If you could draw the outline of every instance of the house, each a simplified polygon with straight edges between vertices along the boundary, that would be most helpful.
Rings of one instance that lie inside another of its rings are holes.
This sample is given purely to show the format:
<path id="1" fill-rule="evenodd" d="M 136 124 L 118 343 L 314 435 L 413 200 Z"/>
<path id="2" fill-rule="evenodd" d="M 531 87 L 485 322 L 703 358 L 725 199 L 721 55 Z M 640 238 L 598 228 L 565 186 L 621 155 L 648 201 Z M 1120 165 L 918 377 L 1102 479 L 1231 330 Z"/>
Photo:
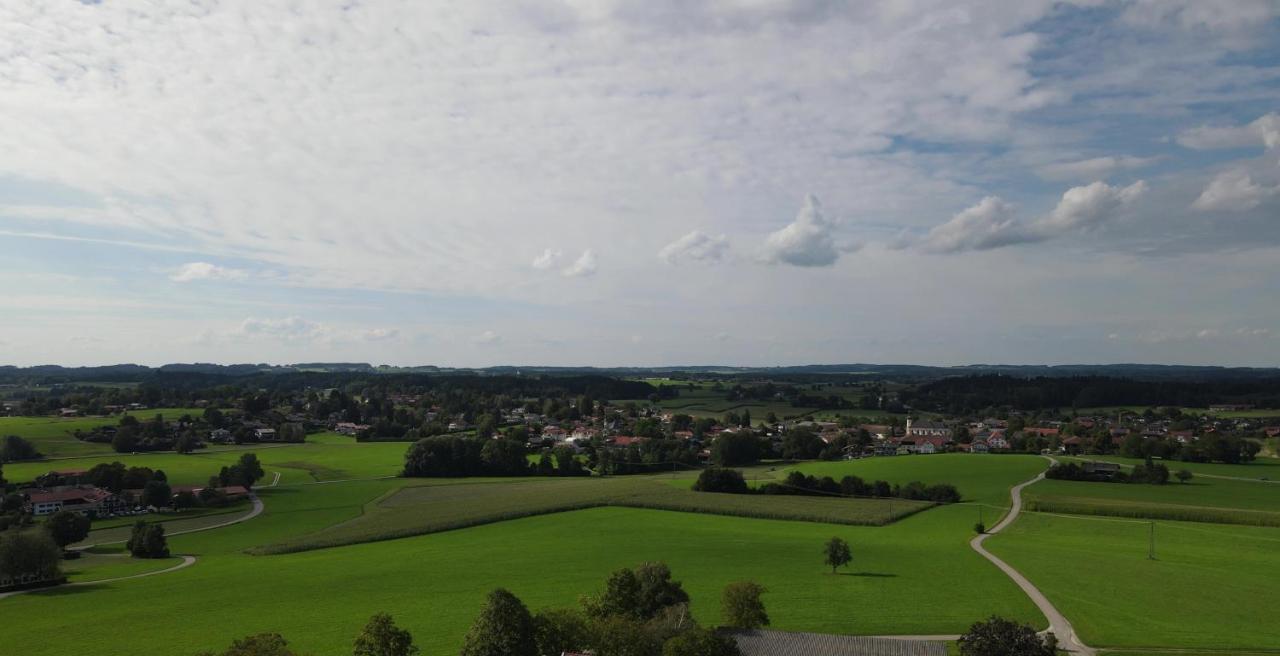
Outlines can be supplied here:
<path id="1" fill-rule="evenodd" d="M 621 436 L 617 436 L 610 439 L 611 443 L 616 446 L 625 447 L 639 444 L 645 441 L 647 438 L 643 437 Z"/>
<path id="2" fill-rule="evenodd" d="M 1266 427 L 1263 431 L 1267 437 L 1275 437 L 1280 436 L 1280 427 Z"/>
<path id="3" fill-rule="evenodd" d="M 334 429 L 337 433 L 350 436 L 355 436 L 364 431 L 369 429 L 368 425 L 351 422 L 338 422 Z"/>
<path id="4" fill-rule="evenodd" d="M 1024 435 L 1031 436 L 1035 436 L 1048 438 L 1057 437 L 1060 435 L 1060 429 L 1056 428 L 1032 427 L 1027 427 L 1023 429 Z"/>
<path id="5" fill-rule="evenodd" d="M 25 500 L 24 509 L 34 516 L 48 515 L 64 509 L 82 514 L 104 515 L 124 511 L 128 505 L 124 499 L 117 495 L 93 486 L 70 486 L 50 490 L 40 489 L 27 490 L 23 494 Z"/>
<path id="6" fill-rule="evenodd" d="M 742 656 L 788 656 L 797 655 L 830 656 L 945 656 L 947 652 L 943 642 L 810 633 L 788 632 L 759 629 L 755 630 L 733 630 L 725 633 L 734 640 Z"/>
<path id="7" fill-rule="evenodd" d="M 1177 431 L 1169 431 L 1169 437 L 1178 442 L 1184 444 L 1192 442 L 1196 439 L 1192 430 L 1181 430 Z"/>
<path id="8" fill-rule="evenodd" d="M 255 437 L 260 441 L 275 441 L 277 438 L 277 432 L 275 429 L 267 428 L 259 428 L 254 431 Z"/>
<path id="9" fill-rule="evenodd" d="M 1121 466 L 1118 464 L 1107 462 L 1091 462 L 1084 463 L 1082 467 L 1084 472 L 1090 475 L 1094 475 L 1105 478 L 1113 478 L 1116 474 L 1120 472 Z"/>
<path id="10" fill-rule="evenodd" d="M 217 443 L 230 443 L 233 439 L 232 432 L 226 429 L 214 429 L 209 432 L 209 441 Z"/>
<path id="11" fill-rule="evenodd" d="M 985 441 L 978 440 L 969 445 L 972 453 L 990 453 L 990 445 Z"/>

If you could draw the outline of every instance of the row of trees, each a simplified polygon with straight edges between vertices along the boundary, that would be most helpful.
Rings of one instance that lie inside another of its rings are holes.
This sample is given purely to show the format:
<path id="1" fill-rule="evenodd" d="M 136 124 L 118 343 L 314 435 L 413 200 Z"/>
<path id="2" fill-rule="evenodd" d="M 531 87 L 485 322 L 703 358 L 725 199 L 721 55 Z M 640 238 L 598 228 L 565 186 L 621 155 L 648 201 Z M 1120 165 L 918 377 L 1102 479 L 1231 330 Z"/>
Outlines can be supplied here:
<path id="1" fill-rule="evenodd" d="M 1170 472 L 1167 466 L 1162 463 L 1154 463 L 1149 459 L 1144 462 L 1134 466 L 1130 472 L 1120 471 L 1104 473 L 1088 470 L 1083 466 L 1074 462 L 1061 463 L 1051 466 L 1045 473 L 1046 478 L 1061 480 L 1165 485 L 1170 479 Z M 1176 475 L 1179 481 L 1186 483 L 1194 476 L 1190 471 L 1184 469 L 1178 471 Z"/>
<path id="2" fill-rule="evenodd" d="M 959 502 L 962 496 L 952 484 L 927 485 L 916 480 L 904 485 L 891 484 L 882 480 L 868 482 L 856 476 L 845 476 L 838 482 L 830 477 L 814 477 L 793 470 L 782 483 L 771 482 L 754 489 L 747 484 L 741 472 L 734 469 L 719 467 L 709 467 L 700 473 L 692 488 L 696 491 L 741 494 L 755 493 L 764 494 L 821 496 L 899 498 L 947 503 Z"/>

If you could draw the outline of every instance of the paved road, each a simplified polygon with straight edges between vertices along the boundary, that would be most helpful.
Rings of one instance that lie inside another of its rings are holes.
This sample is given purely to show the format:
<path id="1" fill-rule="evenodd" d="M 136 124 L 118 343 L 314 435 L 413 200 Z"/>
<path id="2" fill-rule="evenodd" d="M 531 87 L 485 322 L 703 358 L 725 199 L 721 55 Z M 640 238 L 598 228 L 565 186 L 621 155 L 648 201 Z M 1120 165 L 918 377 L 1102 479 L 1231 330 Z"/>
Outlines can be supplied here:
<path id="1" fill-rule="evenodd" d="M 266 507 L 256 494 L 251 492 L 249 497 L 253 506 L 249 512 L 234 519 L 212 525 L 197 528 L 175 531 L 166 533 L 166 537 L 170 537 L 211 530 L 233 525 L 252 519 L 262 513 Z M 84 545 L 78 545 L 72 548 L 79 551 L 97 546 L 126 543 L 128 539 L 123 539 Z"/>
<path id="2" fill-rule="evenodd" d="M 1014 487 L 1011 491 L 1012 506 L 1006 516 L 986 533 L 977 536 L 971 540 L 970 546 L 981 555 L 994 564 L 1013 580 L 1033 601 L 1050 622 L 1049 631 L 1053 632 L 1059 641 L 1059 648 L 1084 656 L 1094 656 L 1097 652 L 1086 645 L 1080 640 L 1070 622 L 1052 604 L 1043 593 L 1018 571 L 985 549 L 983 544 L 990 536 L 999 533 L 1015 521 L 1022 509 L 1021 493 L 1022 489 L 1043 479 L 1046 475 L 1042 472 L 1037 476 Z M 1051 464 L 1057 464 L 1056 460 L 1046 456 Z"/>
<path id="3" fill-rule="evenodd" d="M 194 564 L 198 558 L 190 555 L 182 555 L 183 562 L 167 569 L 121 577 L 91 581 L 70 583 L 63 585 L 2 593 L 0 593 L 0 599 L 27 593 L 58 589 L 69 587 L 87 586 L 111 583 L 169 573 L 186 568 Z"/>

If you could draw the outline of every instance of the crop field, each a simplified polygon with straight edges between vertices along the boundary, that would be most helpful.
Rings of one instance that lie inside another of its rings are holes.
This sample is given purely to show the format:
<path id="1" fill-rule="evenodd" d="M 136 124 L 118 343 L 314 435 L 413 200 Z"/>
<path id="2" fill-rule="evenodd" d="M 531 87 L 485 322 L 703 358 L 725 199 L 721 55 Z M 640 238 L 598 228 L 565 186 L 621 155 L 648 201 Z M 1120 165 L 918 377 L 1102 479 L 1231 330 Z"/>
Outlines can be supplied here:
<path id="1" fill-rule="evenodd" d="M 1224 649 L 1276 648 L 1274 609 L 1280 604 L 1280 568 L 1276 568 L 1276 554 L 1280 546 L 1280 528 L 1155 521 L 1156 560 L 1147 560 L 1150 522 L 1099 518 L 1047 516 L 1033 513 L 1020 518 L 1007 531 L 986 542 L 991 550 L 1028 576 L 1070 619 L 1088 644 L 1121 647 Z"/>
<path id="2" fill-rule="evenodd" d="M 1156 485 L 1046 480 L 1026 489 L 1028 509 L 1060 513 L 1213 522 L 1268 526 L 1280 526 L 1280 485 L 1246 480 L 1198 477 L 1185 484 L 1174 482 L 1164 485 Z"/>
<path id="3" fill-rule="evenodd" d="M 880 525 L 928 508 L 931 504 L 923 502 L 781 496 L 767 497 L 696 492 L 665 485 L 651 478 L 634 476 L 613 478 L 523 479 L 447 484 L 412 484 L 367 507 L 361 517 L 260 550 L 265 553 L 298 551 L 425 534 L 529 516 L 603 506 L 623 506 L 738 516 L 858 525 Z"/>
<path id="4" fill-rule="evenodd" d="M 1198 476 L 1202 475 L 1220 477 L 1239 478 L 1254 481 L 1265 479 L 1272 481 L 1280 481 L 1280 459 L 1268 458 L 1259 458 L 1251 462 L 1239 464 L 1184 462 L 1177 460 L 1154 460 L 1166 465 L 1172 473 L 1184 468 Z M 1060 459 L 1081 462 L 1092 460 L 1117 463 L 1131 467 L 1143 463 L 1141 459 L 1129 458 L 1113 455 L 1099 456 L 1065 457 Z"/>

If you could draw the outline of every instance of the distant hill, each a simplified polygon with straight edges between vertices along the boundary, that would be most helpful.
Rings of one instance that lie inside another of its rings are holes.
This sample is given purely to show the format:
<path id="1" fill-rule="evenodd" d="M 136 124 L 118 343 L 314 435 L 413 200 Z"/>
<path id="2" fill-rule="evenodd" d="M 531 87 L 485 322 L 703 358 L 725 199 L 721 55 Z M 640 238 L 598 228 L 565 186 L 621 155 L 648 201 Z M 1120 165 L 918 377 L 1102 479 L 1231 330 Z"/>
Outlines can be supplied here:
<path id="1" fill-rule="evenodd" d="M 160 375 L 198 375 L 210 377 L 243 377 L 264 374 L 318 373 L 523 375 L 601 375 L 619 377 L 693 376 L 739 378 L 849 377 L 917 382 L 964 376 L 999 375 L 1021 378 L 1100 377 L 1152 381 L 1207 381 L 1256 380 L 1280 377 L 1280 368 L 1229 367 L 1137 364 L 1075 365 L 1022 365 L 980 364 L 950 367 L 892 364 L 817 364 L 771 367 L 747 367 L 704 365 L 678 365 L 662 367 L 608 367 L 498 366 L 482 368 L 449 368 L 433 366 L 402 367 L 364 363 L 339 363 L 310 362 L 285 365 L 253 364 L 173 363 L 156 368 L 133 364 L 87 367 L 44 365 L 29 367 L 0 366 L 0 383 L 38 385 L 84 382 L 142 382 Z"/>

